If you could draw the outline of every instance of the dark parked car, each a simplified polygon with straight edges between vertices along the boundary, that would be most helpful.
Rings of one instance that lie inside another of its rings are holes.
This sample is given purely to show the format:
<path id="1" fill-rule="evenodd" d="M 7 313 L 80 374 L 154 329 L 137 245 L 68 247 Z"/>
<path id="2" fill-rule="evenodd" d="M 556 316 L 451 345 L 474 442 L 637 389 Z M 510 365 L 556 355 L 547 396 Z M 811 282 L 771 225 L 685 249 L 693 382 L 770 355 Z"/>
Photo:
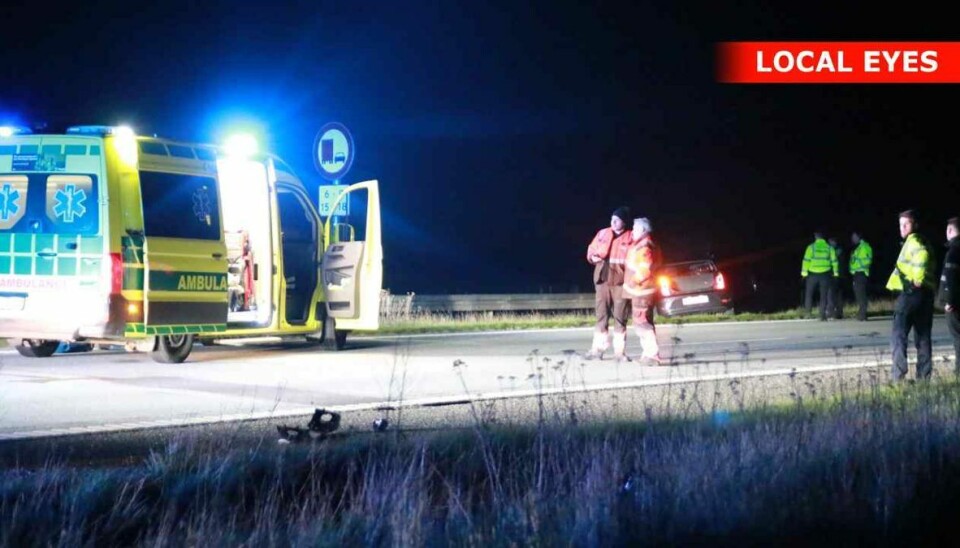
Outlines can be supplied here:
<path id="1" fill-rule="evenodd" d="M 724 277 L 713 260 L 700 260 L 665 264 L 658 270 L 657 279 L 659 290 L 659 297 L 656 311 L 663 316 L 673 316 L 698 313 L 733 313 L 733 300 Z"/>

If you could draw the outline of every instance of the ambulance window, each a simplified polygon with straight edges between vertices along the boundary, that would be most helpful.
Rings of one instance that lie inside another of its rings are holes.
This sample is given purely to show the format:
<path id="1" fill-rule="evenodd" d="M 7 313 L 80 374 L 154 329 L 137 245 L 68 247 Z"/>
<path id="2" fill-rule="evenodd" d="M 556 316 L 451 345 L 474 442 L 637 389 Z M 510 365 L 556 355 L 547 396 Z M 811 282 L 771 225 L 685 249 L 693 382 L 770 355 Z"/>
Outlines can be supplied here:
<path id="1" fill-rule="evenodd" d="M 33 173 L 29 174 L 0 174 L 0 230 L 49 234 L 96 234 L 99 229 L 99 213 L 97 177 L 90 175 Z"/>
<path id="2" fill-rule="evenodd" d="M 10 230 L 23 218 L 27 211 L 28 197 L 28 177 L 24 175 L 18 175 L 2 174 L 0 178 L 0 230 Z"/>
<path id="3" fill-rule="evenodd" d="M 344 242 L 347 241 L 366 241 L 366 225 L 368 198 L 369 192 L 365 189 L 360 189 L 351 192 L 346 199 L 349 200 L 347 208 L 349 213 L 347 216 L 339 216 L 336 223 L 331 222 L 331 231 L 336 230 L 335 236 L 331 236 L 331 240 Z M 336 229 L 332 228 L 336 225 Z"/>
<path id="4" fill-rule="evenodd" d="M 139 142 L 141 153 L 147 154 L 160 155 L 166 156 L 167 152 L 165 146 L 161 143 L 152 142 L 144 141 Z"/>
<path id="5" fill-rule="evenodd" d="M 95 234 L 98 229 L 99 207 L 98 209 L 96 180 L 88 175 L 64 175 L 58 174 L 48 176 L 46 180 L 45 213 L 49 223 L 47 232 L 63 234 Z"/>
<path id="6" fill-rule="evenodd" d="M 212 150 L 201 148 L 196 148 L 195 151 L 197 158 L 203 161 L 215 161 L 216 157 Z"/>
<path id="7" fill-rule="evenodd" d="M 141 193 L 143 204 L 145 235 L 158 237 L 215 240 L 221 239 L 219 205 L 216 179 L 211 177 L 144 171 L 140 171 Z"/>
<path id="8" fill-rule="evenodd" d="M 167 145 L 167 148 L 171 156 L 182 158 L 194 159 L 193 148 L 181 145 Z"/>

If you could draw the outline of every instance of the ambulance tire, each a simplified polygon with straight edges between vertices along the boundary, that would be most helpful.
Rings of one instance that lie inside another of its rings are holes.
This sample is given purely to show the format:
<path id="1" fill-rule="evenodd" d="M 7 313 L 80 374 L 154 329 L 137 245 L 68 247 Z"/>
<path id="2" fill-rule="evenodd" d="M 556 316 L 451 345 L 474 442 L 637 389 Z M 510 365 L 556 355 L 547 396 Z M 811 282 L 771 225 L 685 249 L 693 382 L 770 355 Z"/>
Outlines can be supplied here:
<path id="1" fill-rule="evenodd" d="M 30 357 L 43 358 L 52 356 L 59 347 L 60 342 L 55 340 L 29 339 L 22 339 L 15 347 L 19 354 L 26 357 Z"/>
<path id="2" fill-rule="evenodd" d="M 182 335 L 165 335 L 157 336 L 156 345 L 151 354 L 153 360 L 160 363 L 181 363 L 186 360 L 192 349 L 195 335 L 189 334 Z"/>

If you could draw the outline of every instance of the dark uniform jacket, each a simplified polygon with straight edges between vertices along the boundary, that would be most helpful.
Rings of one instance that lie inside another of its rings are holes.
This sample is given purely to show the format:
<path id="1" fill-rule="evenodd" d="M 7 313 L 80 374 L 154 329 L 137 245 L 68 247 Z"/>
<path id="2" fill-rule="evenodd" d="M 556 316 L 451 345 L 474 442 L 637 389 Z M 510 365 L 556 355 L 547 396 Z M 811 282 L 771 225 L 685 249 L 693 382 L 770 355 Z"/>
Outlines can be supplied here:
<path id="1" fill-rule="evenodd" d="M 937 299 L 938 306 L 943 307 L 948 304 L 956 308 L 960 308 L 960 237 L 955 237 L 947 243 L 948 249 L 944 261 L 944 265 L 941 277 Z"/>

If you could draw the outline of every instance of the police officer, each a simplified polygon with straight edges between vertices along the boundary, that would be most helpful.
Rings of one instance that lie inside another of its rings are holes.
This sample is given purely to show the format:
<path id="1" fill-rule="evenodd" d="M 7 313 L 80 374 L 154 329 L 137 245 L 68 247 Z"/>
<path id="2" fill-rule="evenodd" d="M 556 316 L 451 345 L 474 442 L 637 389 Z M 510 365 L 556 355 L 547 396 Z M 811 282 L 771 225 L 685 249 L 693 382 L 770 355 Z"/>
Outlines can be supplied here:
<path id="1" fill-rule="evenodd" d="M 954 342 L 954 372 L 960 375 L 960 217 L 953 217 L 947 221 L 946 233 L 947 241 L 947 251 L 942 272 L 938 294 L 938 302 L 945 310 L 948 328 Z"/>
<path id="2" fill-rule="evenodd" d="M 807 246 L 803 259 L 801 275 L 805 282 L 805 297 L 804 301 L 805 315 L 810 317 L 812 306 L 814 288 L 819 291 L 819 316 L 821 321 L 827 321 L 827 304 L 832 281 L 838 274 L 838 263 L 835 251 L 824 238 L 822 231 L 814 232 L 815 241 Z"/>
<path id="3" fill-rule="evenodd" d="M 861 321 L 867 321 L 867 311 L 868 297 L 867 293 L 870 270 L 873 260 L 873 250 L 869 243 L 863 239 L 859 231 L 854 231 L 851 236 L 851 242 L 855 246 L 850 255 L 849 264 L 849 271 L 852 277 L 853 291 L 858 308 L 857 319 Z"/>
<path id="4" fill-rule="evenodd" d="M 899 214 L 899 230 L 904 242 L 886 287 L 897 294 L 894 311 L 891 341 L 891 347 L 893 362 L 891 374 L 894 381 L 901 381 L 908 372 L 906 344 L 909 334 L 913 329 L 917 353 L 916 378 L 921 379 L 929 378 L 932 372 L 931 333 L 932 329 L 935 279 L 935 259 L 928 243 L 917 232 L 919 225 L 915 210 L 907 210 Z"/>

